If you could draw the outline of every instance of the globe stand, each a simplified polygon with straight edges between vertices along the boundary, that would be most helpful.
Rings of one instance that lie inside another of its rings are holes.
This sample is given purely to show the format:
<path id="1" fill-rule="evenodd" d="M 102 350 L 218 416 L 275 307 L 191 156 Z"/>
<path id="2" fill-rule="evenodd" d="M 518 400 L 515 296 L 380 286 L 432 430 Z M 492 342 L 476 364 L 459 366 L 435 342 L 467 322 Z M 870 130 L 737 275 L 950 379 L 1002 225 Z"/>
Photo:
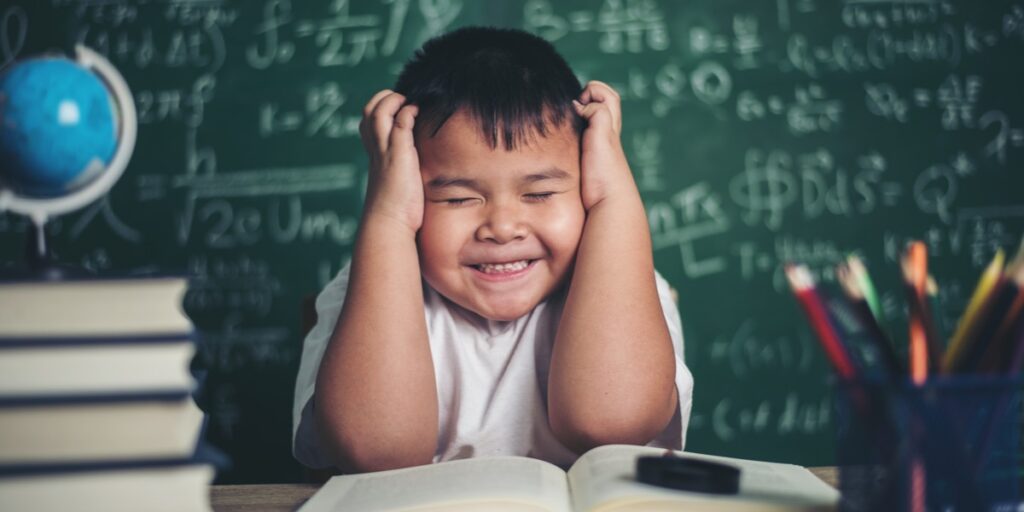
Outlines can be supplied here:
<path id="1" fill-rule="evenodd" d="M 46 230 L 46 225 L 33 223 L 32 229 L 28 230 L 26 237 L 25 256 L 26 269 L 6 273 L 4 277 L 51 281 L 81 278 L 94 277 L 95 273 L 81 266 L 75 266 L 58 263 L 51 251 Z"/>
<path id="2" fill-rule="evenodd" d="M 51 218 L 81 208 L 106 194 L 122 175 L 134 150 L 137 133 L 137 120 L 133 97 L 127 85 L 114 66 L 99 54 L 81 45 L 76 45 L 75 50 L 77 63 L 93 72 L 104 82 L 111 94 L 118 119 L 117 128 L 117 147 L 105 170 L 86 183 L 62 196 L 54 197 L 40 197 L 21 195 L 0 185 L 0 212 L 9 211 L 27 216 L 31 221 L 32 226 L 27 235 L 25 252 L 26 268 L 16 272 L 0 269 L 0 273 L 11 274 L 16 278 L 54 280 L 87 277 L 93 274 L 81 267 L 59 264 L 52 253 L 46 231 L 46 222 Z"/>
<path id="3" fill-rule="evenodd" d="M 25 258 L 28 267 L 32 272 L 43 268 L 53 261 L 49 248 L 45 225 L 39 225 L 33 224 L 31 229 L 27 232 Z"/>

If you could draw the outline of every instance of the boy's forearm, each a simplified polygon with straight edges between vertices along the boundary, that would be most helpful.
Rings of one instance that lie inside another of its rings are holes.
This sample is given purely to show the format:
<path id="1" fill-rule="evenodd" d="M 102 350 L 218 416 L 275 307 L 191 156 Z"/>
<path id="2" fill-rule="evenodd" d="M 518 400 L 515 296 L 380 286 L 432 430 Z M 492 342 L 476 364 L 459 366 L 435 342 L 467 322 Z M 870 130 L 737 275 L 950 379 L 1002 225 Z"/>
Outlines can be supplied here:
<path id="1" fill-rule="evenodd" d="M 436 449 L 438 412 L 435 381 L 425 322 L 421 279 L 414 234 L 385 218 L 368 215 L 362 222 L 355 246 L 346 300 L 320 366 L 315 391 L 317 424 L 322 438 L 331 448 L 343 469 L 366 471 L 429 463 Z"/>
<path id="2" fill-rule="evenodd" d="M 648 225 L 639 193 L 607 198 L 589 211 L 578 251 L 575 268 L 553 351 L 549 381 L 549 418 L 553 431 L 571 448 L 580 451 L 599 444 L 618 443 L 646 444 L 665 427 L 675 409 L 676 393 L 674 382 L 675 366 L 671 342 L 657 293 Z"/>

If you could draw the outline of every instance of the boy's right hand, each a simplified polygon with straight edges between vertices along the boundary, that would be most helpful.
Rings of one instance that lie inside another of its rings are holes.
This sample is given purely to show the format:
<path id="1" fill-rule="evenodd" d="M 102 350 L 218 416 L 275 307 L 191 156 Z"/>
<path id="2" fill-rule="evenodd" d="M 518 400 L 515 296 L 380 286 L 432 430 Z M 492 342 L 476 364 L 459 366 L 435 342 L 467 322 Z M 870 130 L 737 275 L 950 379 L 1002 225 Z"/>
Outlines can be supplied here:
<path id="1" fill-rule="evenodd" d="M 397 221 L 414 235 L 422 225 L 424 202 L 424 194 L 417 153 L 414 143 L 413 130 L 418 107 L 411 104 L 405 105 L 406 98 L 401 94 L 385 89 L 375 94 L 364 108 L 360 129 L 361 138 L 370 159 L 370 166 L 364 220 L 378 216 Z"/>

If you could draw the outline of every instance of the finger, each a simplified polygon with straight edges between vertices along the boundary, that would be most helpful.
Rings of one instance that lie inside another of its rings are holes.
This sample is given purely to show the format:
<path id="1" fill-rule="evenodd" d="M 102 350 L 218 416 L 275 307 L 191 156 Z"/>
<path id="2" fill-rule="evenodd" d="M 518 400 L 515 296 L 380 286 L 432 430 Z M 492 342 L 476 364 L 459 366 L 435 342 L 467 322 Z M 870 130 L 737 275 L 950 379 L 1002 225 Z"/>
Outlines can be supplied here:
<path id="1" fill-rule="evenodd" d="M 615 89 L 606 83 L 594 80 L 596 81 L 589 81 L 584 88 L 580 98 L 581 102 L 585 104 L 595 101 L 603 101 L 616 100 L 620 97 Z"/>
<path id="2" fill-rule="evenodd" d="M 374 109 L 381 100 L 385 97 L 395 92 L 389 89 L 384 89 L 374 94 L 374 95 L 366 104 L 363 109 L 363 117 L 365 118 L 370 116 Z"/>
<path id="3" fill-rule="evenodd" d="M 364 147 L 372 158 L 380 149 L 376 140 L 374 132 L 372 128 L 371 116 L 374 110 L 383 98 L 393 93 L 389 88 L 376 92 L 371 99 L 366 103 L 362 111 L 363 115 L 359 125 L 359 130 Z"/>
<path id="4" fill-rule="evenodd" d="M 394 118 L 394 124 L 390 134 L 389 146 L 397 158 L 403 158 L 411 154 L 410 151 L 415 151 L 413 130 L 418 112 L 418 108 L 416 105 L 408 104 L 401 108 Z"/>
<path id="5" fill-rule="evenodd" d="M 606 104 L 598 102 L 592 102 L 586 105 L 574 100 L 573 104 L 578 114 L 588 121 L 588 130 L 595 129 L 600 131 L 607 130 L 615 130 L 614 121 L 610 110 Z"/>
<path id="6" fill-rule="evenodd" d="M 373 135 L 379 146 L 381 151 L 386 152 L 388 148 L 389 137 L 393 126 L 395 116 L 405 102 L 405 96 L 398 93 L 392 93 L 382 98 L 375 107 L 370 117 L 372 123 Z"/>
<path id="7" fill-rule="evenodd" d="M 621 133 L 622 122 L 620 97 L 616 91 L 609 85 L 603 82 L 597 81 L 589 81 L 581 96 L 581 101 L 584 105 L 595 102 L 599 103 L 603 103 L 608 106 L 613 121 L 612 123 L 616 133 Z"/>

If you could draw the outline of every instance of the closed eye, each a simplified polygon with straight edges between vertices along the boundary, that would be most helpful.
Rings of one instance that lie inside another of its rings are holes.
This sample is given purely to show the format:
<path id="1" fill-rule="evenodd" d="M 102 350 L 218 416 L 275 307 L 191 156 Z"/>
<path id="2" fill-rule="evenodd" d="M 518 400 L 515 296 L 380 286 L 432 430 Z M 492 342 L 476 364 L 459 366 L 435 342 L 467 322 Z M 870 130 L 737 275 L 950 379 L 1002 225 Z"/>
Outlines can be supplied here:
<path id="1" fill-rule="evenodd" d="M 533 202 L 543 202 L 547 200 L 553 196 L 556 192 L 543 192 L 541 193 L 531 193 L 524 196 L 528 201 Z"/>
<path id="2" fill-rule="evenodd" d="M 472 200 L 472 198 L 453 198 L 449 199 L 446 199 L 442 201 L 451 206 L 461 206 L 466 204 Z"/>

